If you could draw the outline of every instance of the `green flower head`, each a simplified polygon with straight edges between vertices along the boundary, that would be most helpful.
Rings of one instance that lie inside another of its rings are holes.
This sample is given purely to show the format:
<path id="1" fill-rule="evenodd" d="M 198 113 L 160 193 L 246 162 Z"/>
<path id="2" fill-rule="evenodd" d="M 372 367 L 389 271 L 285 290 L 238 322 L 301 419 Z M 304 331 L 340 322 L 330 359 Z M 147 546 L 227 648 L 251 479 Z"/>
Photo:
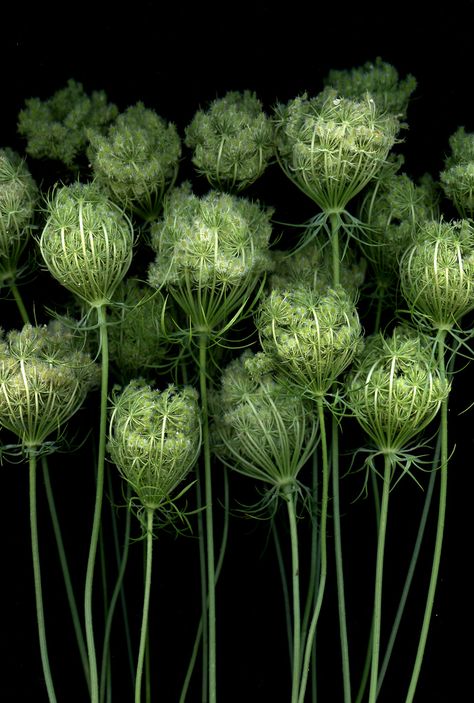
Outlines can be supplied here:
<path id="1" fill-rule="evenodd" d="M 52 276 L 66 288 L 93 307 L 99 307 L 110 302 L 115 289 L 126 273 L 130 265 L 133 251 L 133 231 L 130 221 L 116 205 L 109 200 L 95 183 L 77 184 L 58 187 L 54 192 L 47 206 L 47 218 L 40 240 L 40 249 L 45 263 Z"/>
<path id="2" fill-rule="evenodd" d="M 449 391 L 449 383 L 441 378 L 436 362 L 433 357 L 429 340 L 407 328 L 397 327 L 389 338 L 379 334 L 368 337 L 363 352 L 356 361 L 354 370 L 350 373 L 346 382 L 346 399 L 349 407 L 360 424 L 373 441 L 379 451 L 396 456 L 432 421 Z"/>
<path id="3" fill-rule="evenodd" d="M 18 436 L 24 448 L 32 449 L 41 447 L 50 435 L 58 433 L 61 427 L 80 407 L 90 389 L 99 383 L 99 367 L 79 347 L 76 339 L 69 329 L 55 322 L 47 326 L 36 327 L 26 324 L 21 331 L 13 330 L 1 338 L 0 345 L 0 424 Z"/>
<path id="4" fill-rule="evenodd" d="M 223 98 L 214 100 L 206 111 L 199 110 L 186 130 L 185 144 L 193 150 L 193 162 L 200 174 L 205 176 L 213 188 L 241 191 L 260 177 L 274 155 L 273 124 L 263 111 L 261 103 L 253 92 L 246 91 L 242 93 L 230 91 Z"/>
<path id="5" fill-rule="evenodd" d="M 139 102 L 118 116 L 105 135 L 100 131 L 88 130 L 88 135 L 90 142 L 87 152 L 97 182 L 104 186 L 112 198 L 122 207 L 133 211 L 146 220 L 154 219 L 161 210 L 163 197 L 176 179 L 181 151 L 181 141 L 175 126 Z"/>
<path id="6" fill-rule="evenodd" d="M 277 135 L 277 152 L 280 163 L 286 175 L 298 185 L 324 212 L 342 212 L 350 201 L 376 176 L 387 163 L 389 153 L 395 143 L 400 124 L 396 117 L 379 109 L 374 100 L 368 93 L 356 99 L 341 97 L 333 88 L 327 88 L 315 97 L 310 98 L 305 94 L 290 101 L 287 105 L 278 107 L 276 111 Z"/>
<path id="7" fill-rule="evenodd" d="M 201 423 L 197 392 L 190 386 L 180 390 L 171 385 L 162 391 L 153 388 L 142 380 L 132 380 L 121 392 L 114 396 L 110 422 L 109 449 L 112 460 L 131 487 L 144 507 L 155 510 L 167 502 L 176 488 L 191 470 L 198 457 L 201 444 Z"/>
<path id="8" fill-rule="evenodd" d="M 449 139 L 451 152 L 445 161 L 445 167 L 440 174 L 440 181 L 445 194 L 453 203 L 462 218 L 472 218 L 474 214 L 474 133 L 467 133 L 464 127 L 460 127 Z"/>
<path id="9" fill-rule="evenodd" d="M 414 244 L 405 252 L 400 261 L 400 276 L 402 292 L 412 311 L 424 324 L 437 329 L 450 329 L 458 324 L 462 317 L 474 308 L 474 228 L 472 222 L 468 220 L 451 221 L 435 220 L 419 225 Z"/>

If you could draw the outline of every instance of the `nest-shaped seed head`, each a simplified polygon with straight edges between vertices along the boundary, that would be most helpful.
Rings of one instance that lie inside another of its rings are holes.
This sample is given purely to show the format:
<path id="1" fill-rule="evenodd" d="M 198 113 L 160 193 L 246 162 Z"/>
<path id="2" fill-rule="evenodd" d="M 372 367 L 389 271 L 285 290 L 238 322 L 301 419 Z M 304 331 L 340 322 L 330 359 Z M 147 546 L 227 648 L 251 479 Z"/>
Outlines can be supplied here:
<path id="1" fill-rule="evenodd" d="M 449 382 L 442 378 L 433 356 L 430 341 L 422 335 L 406 327 L 396 327 L 391 336 L 385 336 L 381 333 L 368 337 L 363 351 L 357 359 L 346 380 L 346 402 L 357 420 L 372 440 L 379 451 L 395 456 L 401 453 L 420 432 L 432 421 L 449 392 Z"/>
<path id="2" fill-rule="evenodd" d="M 341 287 L 329 288 L 322 292 L 302 286 L 289 289 L 275 289 L 261 300 L 256 317 L 256 323 L 263 350 L 275 359 L 276 369 L 310 398 L 324 397 L 329 391 L 333 383 L 351 363 L 362 343 L 362 329 L 353 298 Z"/>
<path id="3" fill-rule="evenodd" d="M 60 428 L 81 406 L 88 392 L 97 385 L 100 377 L 99 368 L 91 359 L 90 355 L 82 351 L 70 329 L 57 322 L 53 322 L 46 326 L 25 325 L 20 331 L 12 330 L 0 341 L 0 423 L 18 436 L 24 448 L 39 448 L 51 434 L 59 433 Z"/>
<path id="4" fill-rule="evenodd" d="M 274 156 L 273 124 L 269 117 L 265 114 L 261 103 L 255 94 L 249 91 L 240 92 L 230 91 L 222 98 L 214 100 L 206 110 L 198 110 L 185 132 L 185 144 L 193 150 L 193 162 L 198 172 L 207 178 L 212 187 L 221 190 L 241 191 L 260 177 Z"/>
<path id="5" fill-rule="evenodd" d="M 199 405 L 196 391 L 190 387 L 179 389 L 172 385 L 162 391 L 153 388 L 141 379 L 135 379 L 114 395 L 111 415 L 108 447 L 113 462 L 145 508 L 156 510 L 169 501 L 170 497 L 195 464 L 199 454 L 201 443 L 201 421 Z"/>
<path id="6" fill-rule="evenodd" d="M 47 218 L 40 239 L 40 250 L 45 263 L 52 276 L 68 289 L 92 307 L 99 307 L 110 302 L 116 288 L 125 275 L 130 265 L 133 252 L 134 233 L 131 222 L 117 206 L 109 200 L 96 183 L 77 183 L 56 188 L 47 205 L 46 212 Z"/>
<path id="7" fill-rule="evenodd" d="M 400 125 L 396 117 L 379 109 L 373 99 L 368 93 L 357 99 L 342 97 L 333 88 L 327 88 L 315 97 L 311 98 L 304 94 L 276 108 L 276 138 L 278 159 L 286 175 L 298 185 L 325 212 L 342 212 L 347 205 L 386 165 L 390 151 L 395 144 Z"/>
<path id="8" fill-rule="evenodd" d="M 400 272 L 401 290 L 413 313 L 427 326 L 438 329 L 450 329 L 458 324 L 463 316 L 474 308 L 474 228 L 470 220 L 449 221 L 435 220 L 421 224 L 417 231 L 415 242 L 403 255 L 400 262 Z"/>

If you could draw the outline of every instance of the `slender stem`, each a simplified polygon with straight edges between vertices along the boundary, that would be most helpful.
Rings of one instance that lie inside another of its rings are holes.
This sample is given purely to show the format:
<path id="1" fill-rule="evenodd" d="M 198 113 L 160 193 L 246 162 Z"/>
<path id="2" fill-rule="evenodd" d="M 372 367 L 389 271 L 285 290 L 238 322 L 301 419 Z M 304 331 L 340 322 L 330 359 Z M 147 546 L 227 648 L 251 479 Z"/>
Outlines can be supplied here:
<path id="1" fill-rule="evenodd" d="M 300 659 L 301 641 L 301 623 L 300 600 L 299 567 L 298 533 L 295 506 L 294 491 L 292 486 L 284 496 L 287 506 L 290 533 L 291 551 L 291 561 L 293 620 L 293 652 L 292 659 L 293 663 L 291 697 L 291 703 L 298 703 L 298 699 L 300 675 L 301 663 Z"/>
<path id="2" fill-rule="evenodd" d="M 447 496 L 448 443 L 448 408 L 449 396 L 442 401 L 441 412 L 441 425 L 440 429 L 441 437 L 440 480 L 439 502 L 437 527 L 431 574 L 422 626 L 414 665 L 406 699 L 406 703 L 412 703 L 418 682 L 425 650 L 432 613 L 440 566 L 446 514 Z M 443 379 L 446 379 L 445 354 L 445 346 L 446 330 L 439 330 L 437 338 L 438 346 L 438 361 L 439 371 Z"/>
<path id="3" fill-rule="evenodd" d="M 293 639 L 292 628 L 291 611 L 289 597 L 289 592 L 287 578 L 280 540 L 274 516 L 272 519 L 272 524 L 271 526 L 279 570 L 283 594 L 283 598 L 287 636 L 287 640 L 289 648 L 289 655 L 290 669 L 293 670 L 293 650 L 292 643 Z"/>
<path id="4" fill-rule="evenodd" d="M 202 636 L 202 665 L 201 694 L 203 702 L 207 700 L 208 692 L 208 656 L 209 648 L 208 625 L 207 608 L 208 610 L 207 583 L 206 552 L 205 541 L 205 531 L 202 492 L 202 480 L 198 469 L 196 472 L 197 476 L 196 486 L 198 505 L 198 530 L 201 586 L 201 606 L 202 612 L 201 616 Z"/>
<path id="5" fill-rule="evenodd" d="M 25 324 L 29 323 L 29 317 L 21 295 L 17 286 L 15 282 L 12 280 L 9 284 L 10 289 L 14 298 L 21 316 L 23 323 Z"/>
<path id="6" fill-rule="evenodd" d="M 74 630 L 88 688 L 90 691 L 89 671 L 86 647 L 71 578 L 65 549 L 64 545 L 52 487 L 50 479 L 47 457 L 43 456 L 41 460 L 45 490 L 58 552 L 62 572 L 66 590 L 67 597 L 73 623 Z"/>
<path id="7" fill-rule="evenodd" d="M 319 398 L 317 402 L 321 442 L 322 468 L 322 485 L 321 502 L 320 525 L 320 578 L 313 613 L 304 648 L 304 653 L 303 662 L 301 670 L 301 679 L 298 703 L 304 703 L 308 676 L 315 634 L 323 599 L 327 577 L 327 521 L 329 490 L 329 469 L 328 452 L 324 413 L 323 399 Z"/>
<path id="8" fill-rule="evenodd" d="M 340 254 L 339 231 L 341 223 L 341 217 L 336 213 L 330 213 L 331 237 L 332 258 L 333 270 L 333 286 L 339 285 L 340 281 Z"/>
<path id="9" fill-rule="evenodd" d="M 36 608 L 40 650 L 43 671 L 48 697 L 49 703 L 56 703 L 56 697 L 50 668 L 46 638 L 41 576 L 37 520 L 36 477 L 36 467 L 37 463 L 35 454 L 32 451 L 29 456 L 29 497 L 31 537 L 33 568 Z"/>
<path id="10" fill-rule="evenodd" d="M 205 485 L 206 522 L 207 572 L 207 584 L 208 606 L 207 610 L 208 620 L 208 661 L 209 683 L 209 703 L 216 703 L 217 696 L 216 685 L 217 674 L 216 657 L 216 613 L 215 590 L 215 567 L 213 513 L 213 498 L 211 468 L 211 461 L 207 389 L 207 361 L 208 335 L 203 333 L 199 337 L 199 369 L 201 401 L 203 424 L 204 481 Z"/>
<path id="11" fill-rule="evenodd" d="M 385 453 L 384 460 L 384 469 L 382 498 L 380 511 L 376 563 L 373 615 L 372 632 L 372 649 L 369 696 L 368 703 L 375 703 L 377 696 L 380 647 L 382 606 L 382 594 L 385 546 L 388 515 L 389 498 L 392 469 L 392 463 L 389 455 Z"/>
<path id="12" fill-rule="evenodd" d="M 104 486 L 107 419 L 108 375 L 108 339 L 106 317 L 106 307 L 102 306 L 97 309 L 100 335 L 101 363 L 101 389 L 100 408 L 99 441 L 97 465 L 95 504 L 86 575 L 84 598 L 85 626 L 89 663 L 91 690 L 91 703 L 99 703 L 100 698 L 99 691 L 99 682 L 94 635 L 92 604 L 93 584 L 95 566 L 101 519 Z"/>
<path id="13" fill-rule="evenodd" d="M 153 521 L 154 513 L 153 509 L 148 508 L 146 512 L 147 522 L 146 527 L 147 531 L 146 538 L 146 543 L 147 547 L 146 556 L 145 586 L 141 629 L 139 651 L 137 663 L 135 686 L 135 703 L 141 703 L 141 698 L 142 680 L 145 656 L 147 637 L 151 587 L 152 571 L 153 543 Z"/>

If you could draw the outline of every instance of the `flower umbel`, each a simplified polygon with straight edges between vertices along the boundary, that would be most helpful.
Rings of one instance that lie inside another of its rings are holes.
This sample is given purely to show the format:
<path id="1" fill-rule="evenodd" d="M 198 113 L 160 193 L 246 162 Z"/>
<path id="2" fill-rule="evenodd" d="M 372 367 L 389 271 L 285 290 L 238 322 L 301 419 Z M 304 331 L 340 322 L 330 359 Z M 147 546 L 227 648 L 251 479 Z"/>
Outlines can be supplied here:
<path id="1" fill-rule="evenodd" d="M 449 139 L 451 152 L 445 161 L 445 167 L 440 174 L 440 181 L 446 196 L 451 200 L 462 218 L 472 218 L 474 214 L 474 133 L 466 132 L 464 127 L 460 127 Z"/>

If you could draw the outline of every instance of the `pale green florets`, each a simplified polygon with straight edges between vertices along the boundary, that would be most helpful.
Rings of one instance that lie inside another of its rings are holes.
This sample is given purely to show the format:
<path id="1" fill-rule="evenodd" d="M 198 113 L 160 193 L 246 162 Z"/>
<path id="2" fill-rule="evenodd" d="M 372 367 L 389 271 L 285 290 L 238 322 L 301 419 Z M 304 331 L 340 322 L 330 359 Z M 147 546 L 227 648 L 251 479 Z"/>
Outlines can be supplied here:
<path id="1" fill-rule="evenodd" d="M 264 355 L 246 351 L 241 357 L 231 362 L 223 372 L 220 389 L 213 395 L 211 405 L 215 419 L 212 431 L 214 452 L 226 463 L 236 470 L 248 476 L 265 482 L 280 489 L 295 484 L 297 476 L 314 449 L 317 437 L 315 416 L 303 397 L 284 383 L 279 382 L 269 371 Z"/>
<path id="2" fill-rule="evenodd" d="M 274 290 L 260 302 L 256 322 L 263 350 L 274 358 L 277 370 L 309 397 L 316 398 L 325 396 L 336 379 L 351 363 L 362 343 L 362 330 L 355 305 L 350 295 L 342 288 L 328 289 L 323 293 L 302 286 L 284 290 Z"/>
<path id="3" fill-rule="evenodd" d="M 325 80 L 325 85 L 333 88 L 341 95 L 347 98 L 358 99 L 369 93 L 380 109 L 384 112 L 388 112 L 400 119 L 405 119 L 410 98 L 417 85 L 415 77 L 410 74 L 402 81 L 399 77 L 398 72 L 394 66 L 377 57 L 375 62 L 368 62 L 361 66 L 347 70 L 338 70 L 334 69 L 329 72 Z"/>
<path id="4" fill-rule="evenodd" d="M 40 249 L 45 263 L 51 274 L 66 288 L 93 307 L 97 307 L 110 302 L 115 289 L 126 273 L 130 265 L 133 252 L 133 230 L 130 222 L 118 207 L 108 199 L 95 183 L 84 184 L 76 183 L 69 186 L 63 186 L 56 189 L 47 206 L 47 218 L 40 240 Z"/>
<path id="5" fill-rule="evenodd" d="M 474 216 L 474 133 L 467 133 L 464 127 L 460 127 L 449 139 L 451 154 L 445 159 L 445 168 L 440 174 L 440 181 L 446 195 L 453 203 L 461 217 L 465 218 Z"/>
<path id="6" fill-rule="evenodd" d="M 146 219 L 153 219 L 161 209 L 163 196 L 175 182 L 181 153 L 181 141 L 175 126 L 167 122 L 152 110 L 148 109 L 141 103 L 137 103 L 118 116 L 115 122 L 110 126 L 106 135 L 92 130 L 87 131 L 90 143 L 87 153 L 90 160 L 95 178 L 106 188 L 112 198 L 124 209 L 130 209 Z"/>
<path id="7" fill-rule="evenodd" d="M 28 242 L 33 228 L 38 196 L 38 189 L 23 159 L 15 152 L 8 148 L 0 149 L 0 288 L 4 282 L 15 278 L 20 258 Z"/>
<path id="8" fill-rule="evenodd" d="M 339 212 L 345 209 L 347 203 L 365 187 L 382 169 L 396 140 L 400 122 L 393 115 L 381 112 L 369 94 L 353 99 L 342 97 L 333 89 L 328 88 L 312 99 L 305 95 L 292 100 L 286 105 L 277 107 L 277 145 L 280 164 L 289 178 L 293 181 L 326 212 Z"/>
<path id="9" fill-rule="evenodd" d="M 419 227 L 414 244 L 404 254 L 400 263 L 400 275 L 402 292 L 414 314 L 419 317 L 424 324 L 439 329 L 449 329 L 458 324 L 462 317 L 474 308 L 474 228 L 470 220 L 448 221 L 439 220 L 427 222 Z"/>
<path id="10" fill-rule="evenodd" d="M 197 392 L 190 386 L 180 390 L 171 385 L 162 391 L 153 388 L 140 379 L 131 381 L 123 390 L 114 397 L 109 436 L 109 450 L 113 461 L 144 507 L 155 510 L 167 502 L 173 492 L 190 471 L 198 458 L 201 444 L 201 423 Z"/>
<path id="11" fill-rule="evenodd" d="M 273 126 L 271 121 L 263 111 L 261 103 L 253 92 L 246 91 L 242 93 L 231 91 L 222 98 L 213 101 L 206 111 L 199 110 L 186 130 L 185 144 L 193 150 L 193 162 L 200 174 L 205 176 L 214 188 L 241 191 L 259 178 L 267 167 L 274 154 Z"/>
<path id="12" fill-rule="evenodd" d="M 106 94 L 102 91 L 94 91 L 90 96 L 86 94 L 81 83 L 69 79 L 66 86 L 44 102 L 38 98 L 31 98 L 25 101 L 25 108 L 19 112 L 18 133 L 27 139 L 26 152 L 34 158 L 47 158 L 62 161 L 68 168 L 75 168 L 78 157 L 85 153 L 87 142 L 87 129 L 103 130 L 116 116 L 119 112 L 116 106 L 107 102 Z"/>
<path id="13" fill-rule="evenodd" d="M 350 373 L 346 383 L 346 399 L 349 407 L 360 424 L 373 441 L 379 451 L 395 455 L 403 450 L 432 420 L 449 392 L 449 383 L 442 379 L 432 353 L 432 346 L 428 339 L 408 329 L 397 327 L 389 338 L 379 333 L 367 338 L 364 350 L 356 362 L 354 370 Z"/>
<path id="14" fill-rule="evenodd" d="M 0 424 L 18 436 L 24 448 L 39 448 L 51 434 L 59 432 L 61 425 L 79 409 L 90 389 L 99 383 L 99 370 L 88 354 L 81 351 L 71 331 L 55 321 L 48 326 L 35 327 L 26 324 L 21 331 L 13 330 L 0 340 Z"/>

